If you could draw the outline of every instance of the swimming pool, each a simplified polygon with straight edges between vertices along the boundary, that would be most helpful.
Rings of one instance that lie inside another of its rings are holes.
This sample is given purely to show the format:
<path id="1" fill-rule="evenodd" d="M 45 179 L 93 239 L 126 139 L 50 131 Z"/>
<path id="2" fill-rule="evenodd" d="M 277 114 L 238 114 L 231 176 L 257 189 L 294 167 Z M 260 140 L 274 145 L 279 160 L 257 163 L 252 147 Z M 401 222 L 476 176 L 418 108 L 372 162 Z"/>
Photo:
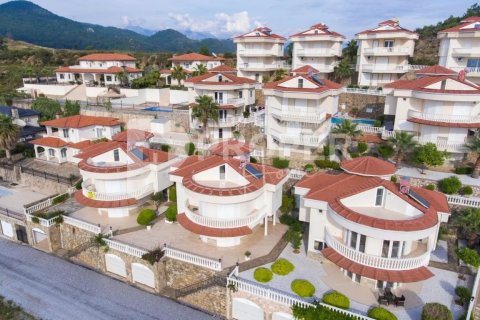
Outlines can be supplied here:
<path id="1" fill-rule="evenodd" d="M 352 122 L 359 124 L 368 125 L 374 126 L 375 120 L 373 119 L 352 119 Z M 331 119 L 331 123 L 334 124 L 340 124 L 344 119 L 345 118 L 336 117 L 332 117 Z"/>
<path id="2" fill-rule="evenodd" d="M 164 112 L 172 112 L 173 110 L 172 108 L 164 107 L 155 107 L 151 106 L 153 107 L 144 108 L 143 110 L 147 111 Z"/>
<path id="3" fill-rule="evenodd" d="M 11 195 L 12 193 L 9 189 L 2 187 L 0 187 L 0 197 L 3 197 Z"/>

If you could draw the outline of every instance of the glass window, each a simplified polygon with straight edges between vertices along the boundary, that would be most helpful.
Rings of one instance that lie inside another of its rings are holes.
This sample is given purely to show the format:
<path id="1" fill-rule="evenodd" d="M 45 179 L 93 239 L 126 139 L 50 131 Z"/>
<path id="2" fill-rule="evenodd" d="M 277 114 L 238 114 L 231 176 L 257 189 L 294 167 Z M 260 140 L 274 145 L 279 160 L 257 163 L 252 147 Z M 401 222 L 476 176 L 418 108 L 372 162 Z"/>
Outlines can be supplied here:
<path id="1" fill-rule="evenodd" d="M 65 138 L 69 138 L 69 133 L 68 129 L 63 129 L 63 135 Z"/>
<path id="2" fill-rule="evenodd" d="M 117 150 L 116 148 L 113 152 L 114 156 L 114 161 L 120 161 L 119 152 L 118 148 Z"/>
<path id="3" fill-rule="evenodd" d="M 472 68 L 479 68 L 480 66 L 480 59 L 476 58 L 472 59 L 468 59 L 467 62 L 467 67 Z"/>
<path id="4" fill-rule="evenodd" d="M 377 280 L 377 285 L 375 286 L 379 289 L 385 288 L 384 287 L 384 282 L 380 280 Z"/>
<path id="5" fill-rule="evenodd" d="M 327 247 L 326 243 L 321 241 L 315 240 L 314 243 L 314 250 L 319 251 L 320 251 Z"/>
<path id="6" fill-rule="evenodd" d="M 53 149 L 49 149 L 49 156 L 54 157 L 55 155 L 55 150 Z"/>
<path id="7" fill-rule="evenodd" d="M 384 240 L 383 242 L 382 253 L 382 257 L 388 257 L 390 242 L 389 240 Z"/>
<path id="8" fill-rule="evenodd" d="M 360 235 L 360 238 L 359 251 L 363 253 L 365 252 L 366 242 L 366 236 L 364 235 Z"/>
<path id="9" fill-rule="evenodd" d="M 61 152 L 61 156 L 62 158 L 66 158 L 67 156 L 67 149 L 62 149 Z"/>
<path id="10" fill-rule="evenodd" d="M 243 92 L 241 91 L 239 91 L 238 96 L 238 98 L 242 99 L 243 97 Z"/>
<path id="11" fill-rule="evenodd" d="M 250 90 L 250 97 L 253 97 L 253 90 Z"/>
<path id="12" fill-rule="evenodd" d="M 400 246 L 400 242 L 398 241 L 393 241 L 392 248 L 392 250 L 391 257 L 396 258 L 400 257 L 399 256 L 400 250 L 399 251 Z"/>
<path id="13" fill-rule="evenodd" d="M 375 205 L 377 206 L 381 206 L 383 202 L 383 197 L 384 189 L 382 188 L 378 188 L 377 191 L 376 196 L 376 200 Z"/>
<path id="14" fill-rule="evenodd" d="M 60 79 L 64 79 L 65 77 L 65 75 L 61 73 L 60 75 Z"/>
<path id="15" fill-rule="evenodd" d="M 106 81 L 112 81 L 112 76 L 107 75 L 106 77 Z"/>
<path id="16" fill-rule="evenodd" d="M 385 40 L 384 43 L 384 47 L 388 48 L 392 48 L 394 45 L 394 40 Z"/>
<path id="17" fill-rule="evenodd" d="M 303 79 L 299 78 L 301 79 L 298 79 L 298 88 L 303 88 Z"/>
<path id="18" fill-rule="evenodd" d="M 220 179 L 224 180 L 222 179 L 225 179 L 225 165 L 221 165 L 219 168 L 220 178 Z"/>
<path id="19" fill-rule="evenodd" d="M 357 240 L 358 234 L 355 232 L 351 231 L 350 246 L 351 247 L 355 249 L 356 249 L 357 245 Z"/>

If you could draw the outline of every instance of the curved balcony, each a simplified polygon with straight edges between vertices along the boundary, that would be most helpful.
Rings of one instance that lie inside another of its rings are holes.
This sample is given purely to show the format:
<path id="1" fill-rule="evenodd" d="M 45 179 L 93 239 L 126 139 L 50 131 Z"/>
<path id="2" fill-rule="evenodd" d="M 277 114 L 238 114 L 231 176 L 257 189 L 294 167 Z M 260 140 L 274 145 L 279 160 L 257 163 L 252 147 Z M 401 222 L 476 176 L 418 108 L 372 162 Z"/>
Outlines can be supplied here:
<path id="1" fill-rule="evenodd" d="M 455 124 L 462 123 L 471 124 L 480 123 L 480 115 L 473 116 L 475 115 L 451 115 L 439 114 L 425 113 L 412 110 L 408 110 L 408 117 L 428 121 L 432 121 L 436 122 L 449 123 Z"/>
<path id="2" fill-rule="evenodd" d="M 141 199 L 154 192 L 153 183 L 148 184 L 141 187 L 132 192 L 118 193 L 99 192 L 95 191 L 95 185 L 88 179 L 82 183 L 82 194 L 87 198 L 102 201 L 116 201 L 128 199 L 137 199 L 135 200 Z"/>
<path id="3" fill-rule="evenodd" d="M 328 246 L 346 258 L 354 262 L 370 267 L 387 270 L 409 270 L 414 269 L 428 265 L 430 257 L 430 253 L 428 250 L 419 256 L 406 258 L 386 258 L 363 253 L 347 246 L 326 232 L 326 241 Z"/>
<path id="4" fill-rule="evenodd" d="M 189 218 L 188 219 L 195 223 L 206 227 L 217 228 L 237 228 L 246 226 L 252 228 L 265 216 L 265 212 L 264 208 L 255 210 L 252 213 L 245 217 L 230 219 L 226 219 L 210 217 L 203 216 L 195 212 L 193 207 L 187 204 L 185 211 L 185 215 Z"/>

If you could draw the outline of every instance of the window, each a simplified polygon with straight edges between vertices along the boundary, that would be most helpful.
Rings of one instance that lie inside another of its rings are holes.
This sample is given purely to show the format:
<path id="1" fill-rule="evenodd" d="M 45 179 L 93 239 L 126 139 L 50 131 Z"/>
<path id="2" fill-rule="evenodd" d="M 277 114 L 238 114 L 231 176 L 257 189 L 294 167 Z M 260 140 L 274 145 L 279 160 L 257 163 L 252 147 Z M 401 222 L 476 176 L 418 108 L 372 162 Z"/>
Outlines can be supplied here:
<path id="1" fill-rule="evenodd" d="M 219 137 L 217 138 L 222 139 L 223 139 L 223 128 L 219 128 L 218 133 Z"/>
<path id="2" fill-rule="evenodd" d="M 385 240 L 383 241 L 382 252 L 382 257 L 387 257 L 389 256 L 389 252 L 390 242 L 389 240 Z"/>
<path id="3" fill-rule="evenodd" d="M 375 205 L 378 206 L 382 206 L 383 201 L 383 197 L 384 189 L 382 188 L 378 188 L 376 194 L 376 198 Z"/>
<path id="4" fill-rule="evenodd" d="M 69 133 L 68 129 L 63 129 L 63 137 L 65 138 L 69 138 Z"/>
<path id="5" fill-rule="evenodd" d="M 298 88 L 303 88 L 303 79 L 301 78 L 299 79 L 298 80 Z"/>
<path id="6" fill-rule="evenodd" d="M 66 150 L 65 148 L 61 150 L 61 156 L 62 158 L 66 158 L 67 156 L 67 148 Z"/>
<path id="7" fill-rule="evenodd" d="M 357 240 L 358 234 L 355 232 L 351 231 L 350 246 L 352 248 L 356 249 L 357 247 Z"/>
<path id="8" fill-rule="evenodd" d="M 470 68 L 480 68 L 480 59 L 478 58 L 474 58 L 472 59 L 468 59 L 467 62 L 467 67 Z"/>
<path id="9" fill-rule="evenodd" d="M 384 43 L 384 47 L 387 48 L 393 48 L 394 44 L 394 40 L 385 40 Z"/>
<path id="10" fill-rule="evenodd" d="M 112 76 L 108 75 L 106 77 L 106 81 L 107 81 L 111 82 L 112 80 Z"/>
<path id="11" fill-rule="evenodd" d="M 219 168 L 219 171 L 220 179 L 223 180 L 225 179 L 225 165 L 221 165 Z"/>
<path id="12" fill-rule="evenodd" d="M 223 92 L 214 92 L 214 98 L 216 103 L 222 104 L 223 102 Z"/>
<path id="13" fill-rule="evenodd" d="M 223 77 L 224 76 L 220 75 L 218 77 L 218 82 L 222 82 L 223 81 Z"/>
<path id="14" fill-rule="evenodd" d="M 65 77 L 65 76 L 62 72 L 60 75 L 60 79 L 64 79 Z"/>
<path id="15" fill-rule="evenodd" d="M 103 128 L 99 127 L 101 128 L 96 128 L 96 132 L 97 138 L 102 138 L 103 136 Z"/>
<path id="16" fill-rule="evenodd" d="M 395 258 L 399 257 L 400 249 L 399 251 L 400 247 L 400 242 L 398 241 L 393 241 L 391 257 Z"/>
<path id="17" fill-rule="evenodd" d="M 326 248 L 327 246 L 327 244 L 326 243 L 322 241 L 314 240 L 314 250 L 319 251 L 320 251 Z"/>
<path id="18" fill-rule="evenodd" d="M 241 99 L 243 98 L 243 91 L 239 91 L 238 94 L 238 98 Z"/>
<path id="19" fill-rule="evenodd" d="M 120 161 L 119 151 L 120 150 L 117 149 L 113 150 L 114 160 L 115 161 L 117 162 Z"/>
<path id="20" fill-rule="evenodd" d="M 219 120 L 223 120 L 227 118 L 227 110 L 222 110 L 224 109 L 220 110 L 219 111 Z"/>
<path id="21" fill-rule="evenodd" d="M 365 253 L 366 241 L 366 236 L 364 235 L 360 235 L 360 241 L 359 248 L 358 250 L 363 253 Z"/>
<path id="22" fill-rule="evenodd" d="M 52 149 L 47 150 L 49 151 L 49 155 L 50 157 L 54 157 L 55 155 L 55 151 L 56 150 Z"/>
<path id="23" fill-rule="evenodd" d="M 258 83 L 260 76 L 257 72 L 257 74 L 255 74 L 255 81 L 257 81 Z"/>
<path id="24" fill-rule="evenodd" d="M 250 94 L 250 98 L 253 97 L 253 90 L 250 90 L 249 92 Z"/>

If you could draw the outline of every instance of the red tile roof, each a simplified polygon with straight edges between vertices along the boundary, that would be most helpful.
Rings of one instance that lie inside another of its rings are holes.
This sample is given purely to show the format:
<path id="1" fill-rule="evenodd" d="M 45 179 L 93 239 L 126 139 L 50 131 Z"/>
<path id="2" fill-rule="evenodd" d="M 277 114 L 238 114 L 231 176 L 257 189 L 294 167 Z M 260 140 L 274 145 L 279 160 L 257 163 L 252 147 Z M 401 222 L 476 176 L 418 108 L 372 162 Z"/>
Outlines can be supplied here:
<path id="1" fill-rule="evenodd" d="M 225 59 L 221 57 L 219 57 L 209 56 L 197 53 L 189 53 L 187 54 L 175 55 L 171 58 L 167 59 L 170 61 L 224 61 Z"/>
<path id="2" fill-rule="evenodd" d="M 80 61 L 136 61 L 136 58 L 133 57 L 129 55 L 124 54 L 112 53 L 97 53 L 93 54 L 90 54 L 79 58 Z"/>
<path id="3" fill-rule="evenodd" d="M 460 128 L 480 128 L 480 122 L 474 123 L 467 123 L 449 122 L 435 121 L 416 118 L 413 116 L 408 116 L 407 121 L 414 123 L 425 125 L 435 126 L 439 127 Z"/>
<path id="4" fill-rule="evenodd" d="M 185 80 L 185 83 L 203 84 L 208 85 L 216 85 L 249 84 L 253 84 L 257 83 L 256 81 L 248 78 L 243 77 L 239 77 L 235 75 L 228 73 L 219 72 L 217 73 L 209 73 L 202 75 L 189 78 Z M 220 75 L 224 78 L 222 82 L 218 81 L 218 76 Z M 215 81 L 203 81 L 210 78 L 215 78 Z M 223 81 L 226 79 L 231 81 Z"/>
<path id="5" fill-rule="evenodd" d="M 57 148 L 69 146 L 69 143 L 59 138 L 53 137 L 46 137 L 42 138 L 36 139 L 30 141 L 31 144 L 36 145 L 44 146 L 48 147 Z"/>
<path id="6" fill-rule="evenodd" d="M 229 140 L 225 141 L 212 145 L 209 149 L 210 153 L 215 155 L 222 156 L 226 156 L 230 157 L 239 156 L 247 154 L 247 155 L 251 153 L 251 149 L 248 145 L 244 143 L 234 139 Z"/>
<path id="7" fill-rule="evenodd" d="M 80 149 L 80 150 L 90 146 L 93 144 L 95 144 L 90 140 L 86 140 L 84 141 L 83 141 L 75 143 L 71 143 L 70 142 L 69 147 L 76 149 Z"/>
<path id="8" fill-rule="evenodd" d="M 234 68 L 228 66 L 224 64 L 220 65 L 213 68 L 209 69 L 209 72 L 212 73 L 231 73 L 236 74 L 237 70 Z"/>
<path id="9" fill-rule="evenodd" d="M 285 40 L 287 39 L 281 36 L 273 33 L 271 33 L 271 29 L 267 27 L 259 27 L 245 34 L 238 36 L 234 37 L 234 39 L 247 38 L 265 38 L 278 39 Z M 249 35 L 249 34 L 257 32 L 261 35 L 252 34 L 254 35 Z"/>
<path id="10" fill-rule="evenodd" d="M 357 141 L 361 141 L 369 143 L 375 143 L 377 144 L 384 143 L 384 140 L 382 139 L 380 134 L 367 134 L 365 133 L 360 136 L 354 137 L 353 136 L 352 140 Z"/>
<path id="11" fill-rule="evenodd" d="M 426 76 L 418 78 L 411 80 L 399 80 L 385 85 L 384 88 L 388 88 L 404 90 L 410 90 L 417 91 L 434 93 L 457 94 L 480 94 L 480 87 L 473 83 L 468 81 L 463 81 L 453 76 L 449 76 L 441 75 L 435 76 Z M 445 80 L 450 80 L 458 82 L 463 84 L 469 87 L 475 90 L 460 90 L 432 89 L 427 87 L 436 83 L 444 81 Z"/>
<path id="12" fill-rule="evenodd" d="M 248 235 L 252 233 L 252 230 L 246 226 L 234 228 L 216 228 L 208 227 L 197 224 L 190 220 L 188 218 L 184 213 L 179 213 L 177 216 L 177 220 L 181 226 L 190 231 L 196 234 L 214 237 L 236 237 Z"/>
<path id="13" fill-rule="evenodd" d="M 135 129 L 129 129 L 124 131 L 123 131 L 116 134 L 112 137 L 114 141 L 123 142 L 139 142 L 146 141 L 153 137 L 154 135 L 153 133 L 146 131 Z"/>
<path id="14" fill-rule="evenodd" d="M 55 72 L 78 73 L 90 73 L 111 74 L 116 74 L 124 71 L 124 70 L 129 73 L 139 73 L 143 72 L 143 70 L 135 68 L 127 67 L 124 68 L 116 66 L 112 66 L 108 68 L 102 69 L 80 68 L 74 68 L 67 66 L 63 67 L 60 67 L 55 70 Z"/>
<path id="15" fill-rule="evenodd" d="M 75 200 L 79 203 L 83 205 L 88 207 L 99 208 L 115 208 L 132 206 L 136 204 L 137 204 L 137 200 L 133 198 L 126 199 L 113 201 L 102 201 L 88 198 L 83 195 L 82 190 L 80 190 L 76 192 L 75 191 L 74 196 Z"/>
<path id="16" fill-rule="evenodd" d="M 367 176 L 380 176 L 391 175 L 395 173 L 396 169 L 395 165 L 391 163 L 374 157 L 368 156 L 363 156 L 350 160 L 346 160 L 341 162 L 341 168 L 345 171 L 349 173 L 362 175 Z"/>
<path id="17" fill-rule="evenodd" d="M 370 267 L 354 262 L 346 258 L 331 248 L 326 248 L 322 250 L 322 254 L 328 259 L 338 266 L 351 272 L 371 279 L 392 282 L 406 283 L 423 281 L 435 276 L 426 266 L 408 270 L 387 270 Z"/>
<path id="18" fill-rule="evenodd" d="M 312 26 L 307 30 L 291 35 L 290 37 L 299 37 L 318 36 L 327 35 L 345 38 L 343 35 L 334 31 L 329 30 L 328 26 L 322 23 L 320 23 Z M 318 34 L 312 33 L 308 33 L 308 32 L 314 30 L 320 30 L 323 32 Z"/>
<path id="19" fill-rule="evenodd" d="M 322 79 L 323 85 L 321 85 L 313 80 L 314 79 L 305 75 L 299 75 L 301 74 L 293 76 L 288 76 L 278 81 L 266 83 L 263 87 L 265 89 L 271 89 L 281 91 L 306 92 L 317 93 L 321 93 L 330 90 L 334 90 L 341 89 L 342 85 L 332 81 L 326 79 Z M 282 86 L 282 84 L 292 79 L 298 78 L 301 77 L 310 82 L 314 84 L 317 88 L 308 88 L 288 87 Z"/>
<path id="20" fill-rule="evenodd" d="M 464 18 L 466 19 L 462 20 L 460 24 L 454 27 L 449 28 L 439 31 L 439 33 L 459 32 L 473 32 L 480 31 L 480 28 L 475 28 L 462 29 L 465 27 L 471 24 L 476 22 L 480 22 L 480 17 L 474 16 L 475 17 Z"/>
<path id="21" fill-rule="evenodd" d="M 454 71 L 445 67 L 439 65 L 435 65 L 433 66 L 429 66 L 416 71 L 414 72 L 418 75 L 457 75 L 457 72 Z"/>
<path id="22" fill-rule="evenodd" d="M 308 74 L 310 72 L 315 73 L 319 73 L 320 71 L 316 69 L 309 65 L 305 65 L 305 66 L 300 67 L 296 69 L 292 70 L 292 73 L 299 74 Z"/>
<path id="23" fill-rule="evenodd" d="M 305 198 L 310 199 L 328 202 L 329 206 L 338 214 L 346 219 L 357 223 L 375 228 L 387 230 L 406 231 L 413 231 L 424 230 L 433 227 L 438 223 L 437 212 L 449 213 L 449 207 L 445 195 L 437 192 L 415 187 L 410 188 L 424 197 L 430 204 L 429 208 L 424 207 L 408 196 L 400 192 L 398 185 L 390 181 L 375 177 L 360 176 L 344 173 L 338 175 L 334 175 L 325 173 L 316 173 L 304 177 L 294 186 L 310 189 Z M 355 212 L 343 204 L 341 200 L 377 187 L 383 187 L 391 192 L 424 214 L 413 219 L 403 220 L 391 220 L 372 217 Z"/>
<path id="24" fill-rule="evenodd" d="M 90 126 L 106 126 L 110 127 L 114 126 L 118 126 L 123 123 L 116 118 L 110 117 L 102 117 L 82 115 L 77 115 L 73 116 L 65 117 L 42 122 L 41 125 L 53 127 L 58 128 L 82 128 Z"/>
<path id="25" fill-rule="evenodd" d="M 412 31 L 402 27 L 398 24 L 398 21 L 390 20 L 385 20 L 387 21 L 380 22 L 377 27 L 370 29 L 357 33 L 357 35 L 363 34 L 367 34 L 374 33 L 372 34 L 379 33 L 383 33 L 400 32 L 404 32 L 410 34 L 416 34 L 416 33 Z M 377 30 L 378 28 L 383 26 L 389 26 L 393 28 L 395 29 L 380 30 Z"/>
<path id="26" fill-rule="evenodd" d="M 197 156 L 192 156 L 174 166 L 178 168 L 169 174 L 171 175 L 183 177 L 182 183 L 184 187 L 194 192 L 214 196 L 233 196 L 245 194 L 253 192 L 261 188 L 266 184 L 271 184 L 276 185 L 283 181 L 288 175 L 288 171 L 265 165 L 255 164 L 251 163 L 250 165 L 257 170 L 263 173 L 263 177 L 258 179 L 251 174 L 245 169 L 241 167 L 241 160 L 230 158 L 225 158 L 216 155 L 212 155 L 202 159 Z M 198 183 L 193 179 L 193 175 L 206 170 L 222 165 L 227 164 L 245 178 L 250 183 L 244 186 L 228 188 L 219 188 L 207 187 Z"/>

